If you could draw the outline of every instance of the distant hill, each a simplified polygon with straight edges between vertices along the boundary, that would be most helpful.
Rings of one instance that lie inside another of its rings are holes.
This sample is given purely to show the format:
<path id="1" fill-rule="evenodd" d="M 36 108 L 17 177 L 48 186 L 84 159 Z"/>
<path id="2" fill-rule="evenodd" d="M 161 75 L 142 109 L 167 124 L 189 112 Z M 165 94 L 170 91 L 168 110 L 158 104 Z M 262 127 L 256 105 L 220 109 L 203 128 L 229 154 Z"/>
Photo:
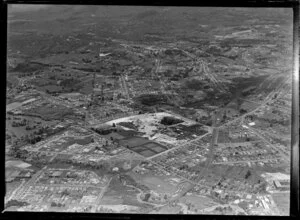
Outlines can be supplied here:
<path id="1" fill-rule="evenodd" d="M 16 24 L 18 29 L 22 28 L 27 29 L 37 29 L 44 32 L 52 32 L 53 34 L 63 32 L 73 32 L 75 29 L 82 30 L 89 27 L 81 25 L 96 22 L 98 29 L 106 25 L 111 25 L 116 28 L 120 28 L 124 31 L 136 31 L 143 30 L 145 24 L 155 24 L 155 26 L 147 26 L 148 30 L 153 28 L 157 29 L 162 28 L 167 32 L 166 27 L 170 29 L 175 28 L 184 30 L 192 28 L 196 28 L 200 25 L 222 26 L 231 25 L 241 25 L 246 22 L 257 20 L 257 24 L 261 20 L 262 22 L 285 23 L 289 22 L 288 18 L 291 16 L 291 9 L 263 9 L 235 8 L 209 8 L 187 7 L 172 7 L 171 10 L 165 10 L 169 8 L 161 7 L 121 6 L 82 6 L 60 5 L 53 6 L 29 5 L 21 5 L 10 8 L 8 14 L 15 16 L 11 20 L 29 20 L 20 26 Z M 14 24 L 9 27 L 14 29 Z M 114 31 L 113 27 L 110 31 Z"/>
<path id="2" fill-rule="evenodd" d="M 30 56 L 34 56 L 38 53 L 41 55 L 60 53 L 73 50 L 87 44 L 92 41 L 102 40 L 108 38 L 142 42 L 148 42 L 160 40 L 167 41 L 174 41 L 191 39 L 192 40 L 210 39 L 215 32 L 226 31 L 226 27 L 241 27 L 245 24 L 278 24 L 291 25 L 291 9 L 272 9 L 230 8 L 211 8 L 189 7 L 153 7 L 131 6 L 98 6 L 50 5 L 44 6 L 36 5 L 19 5 L 10 7 L 8 11 L 8 44 L 15 51 L 20 51 Z M 71 42 L 65 41 L 70 35 L 74 36 L 79 39 Z M 91 33 L 96 36 L 91 38 Z"/>

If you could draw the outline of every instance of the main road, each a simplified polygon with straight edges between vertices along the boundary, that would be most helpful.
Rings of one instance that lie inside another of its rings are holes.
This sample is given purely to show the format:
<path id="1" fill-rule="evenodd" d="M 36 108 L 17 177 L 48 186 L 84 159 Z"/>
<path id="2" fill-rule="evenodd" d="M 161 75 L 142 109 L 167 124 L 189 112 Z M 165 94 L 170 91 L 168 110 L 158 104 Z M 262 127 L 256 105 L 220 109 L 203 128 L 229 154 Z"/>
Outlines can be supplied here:
<path id="1" fill-rule="evenodd" d="M 210 144 L 209 150 L 206 161 L 205 160 L 205 165 L 203 169 L 201 171 L 199 175 L 200 176 L 202 176 L 206 174 L 206 172 L 211 164 L 212 164 L 214 158 L 214 154 L 215 148 L 217 145 L 218 141 L 219 129 L 217 126 L 220 120 L 220 116 L 221 117 L 219 114 L 215 113 L 212 117 L 212 128 L 213 126 L 212 134 L 212 138 Z"/>

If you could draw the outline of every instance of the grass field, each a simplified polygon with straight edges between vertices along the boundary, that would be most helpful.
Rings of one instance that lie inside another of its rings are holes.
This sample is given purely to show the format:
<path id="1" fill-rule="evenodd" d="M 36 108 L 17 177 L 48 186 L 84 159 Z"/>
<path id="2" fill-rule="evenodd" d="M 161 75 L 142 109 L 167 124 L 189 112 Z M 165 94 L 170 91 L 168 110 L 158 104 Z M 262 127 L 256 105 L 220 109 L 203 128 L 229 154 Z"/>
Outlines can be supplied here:
<path id="1" fill-rule="evenodd" d="M 140 134 L 140 133 L 133 130 L 119 130 L 117 133 L 122 136 L 129 138 L 129 137 L 133 137 Z"/>
<path id="2" fill-rule="evenodd" d="M 166 150 L 167 150 L 167 148 L 157 143 L 151 142 L 150 143 L 144 144 L 143 147 L 146 148 L 151 151 L 156 153 L 160 153 Z"/>
<path id="3" fill-rule="evenodd" d="M 108 139 L 112 139 L 111 138 L 119 140 L 124 139 L 125 136 L 122 135 L 118 133 L 114 132 L 111 133 L 106 135 L 101 135 L 104 137 Z"/>
<path id="4" fill-rule="evenodd" d="M 56 152 L 61 151 L 74 144 L 85 145 L 91 143 L 92 138 L 90 136 L 82 139 L 78 138 L 70 137 L 63 137 L 59 139 L 52 142 L 46 146 L 44 146 L 40 149 L 44 150 L 43 149 L 47 150 L 56 151 Z"/>
<path id="5" fill-rule="evenodd" d="M 53 163 L 47 165 L 48 168 L 63 169 L 69 169 L 73 166 L 71 164 L 59 163 L 54 163 L 52 164 Z"/>
<path id="6" fill-rule="evenodd" d="M 143 178 L 143 183 L 151 189 L 159 193 L 167 193 L 172 194 L 176 192 L 176 187 L 167 182 L 160 178 L 152 176 L 147 177 Z"/>
<path id="7" fill-rule="evenodd" d="M 55 107 L 49 103 L 46 104 L 46 105 L 33 108 L 24 111 L 25 114 L 27 114 L 39 116 L 46 120 L 60 120 L 73 114 L 73 109 L 60 105 L 56 105 Z"/>
<path id="8" fill-rule="evenodd" d="M 11 103 L 7 105 L 6 106 L 6 111 L 10 111 L 23 105 L 21 104 L 23 103 L 18 102 L 15 102 Z"/>
<path id="9" fill-rule="evenodd" d="M 274 200 L 277 205 L 278 208 L 282 214 L 283 215 L 289 215 L 290 198 L 290 194 L 289 192 L 287 193 L 276 193 L 272 194 L 272 196 Z"/>
<path id="10" fill-rule="evenodd" d="M 23 168 L 27 168 L 31 166 L 32 165 L 19 160 L 12 160 L 10 161 L 6 161 L 5 166 L 8 167 L 14 167 Z"/>
<path id="11" fill-rule="evenodd" d="M 120 145 L 121 144 L 125 146 L 129 146 L 129 148 L 131 148 L 142 145 L 149 142 L 149 140 L 145 138 L 139 137 L 134 137 L 126 139 L 120 141 Z"/>
<path id="12" fill-rule="evenodd" d="M 132 137 L 134 138 L 125 139 L 120 141 L 120 145 L 121 144 L 138 153 L 145 157 L 149 157 L 161 152 L 167 150 L 167 148 L 157 143 L 151 141 L 145 138 L 137 137 Z"/>
<path id="13" fill-rule="evenodd" d="M 164 206 L 164 207 L 156 211 L 156 210 L 150 212 L 149 214 L 178 214 L 180 211 L 181 210 L 180 206 L 174 206 L 176 207 L 168 206 Z"/>
<path id="14" fill-rule="evenodd" d="M 144 206 L 144 204 L 140 203 L 137 199 L 137 195 L 139 192 L 138 190 L 131 187 L 127 187 L 127 186 L 123 184 L 117 176 L 114 176 L 110 183 L 110 184 L 101 201 L 100 204 L 107 205 L 118 205 L 122 204 L 125 205 Z"/>
<path id="15" fill-rule="evenodd" d="M 148 149 L 141 151 L 139 153 L 144 156 L 147 157 L 149 157 L 155 155 L 156 153 L 150 150 L 146 150 Z"/>
<path id="16" fill-rule="evenodd" d="M 27 120 L 27 125 L 29 125 L 31 127 L 36 126 L 36 128 L 32 128 L 31 130 L 26 130 L 26 126 L 14 127 L 12 127 L 12 122 L 15 121 L 11 119 L 15 117 L 13 117 L 12 116 L 10 120 L 7 119 L 6 122 L 6 128 L 8 132 L 8 133 L 16 135 L 17 138 L 21 138 L 23 136 L 30 135 L 37 131 L 42 127 L 47 125 L 50 127 L 51 127 L 57 124 L 57 121 L 53 121 L 47 122 L 42 119 L 37 117 L 23 116 L 18 116 L 19 120 L 16 120 L 16 122 L 20 121 L 24 119 Z"/>
<path id="17" fill-rule="evenodd" d="M 196 211 L 196 212 L 202 209 L 208 208 L 214 206 L 218 204 L 211 199 L 207 197 L 201 196 L 194 196 L 190 195 L 192 196 L 185 196 L 179 199 L 181 200 L 178 200 L 182 203 L 187 204 L 191 204 L 191 208 L 192 206 L 194 210 L 192 211 Z"/>

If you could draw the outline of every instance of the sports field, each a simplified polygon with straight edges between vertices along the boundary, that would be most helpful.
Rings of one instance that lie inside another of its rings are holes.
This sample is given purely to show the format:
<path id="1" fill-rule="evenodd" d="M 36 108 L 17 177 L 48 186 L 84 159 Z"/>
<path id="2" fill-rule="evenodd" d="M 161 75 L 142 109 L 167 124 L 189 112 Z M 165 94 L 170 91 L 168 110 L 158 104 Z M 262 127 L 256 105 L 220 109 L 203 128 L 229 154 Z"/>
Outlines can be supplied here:
<path id="1" fill-rule="evenodd" d="M 135 152 L 140 154 L 145 157 L 149 157 L 161 152 L 167 150 L 167 147 L 151 141 L 145 138 L 139 137 L 132 137 L 134 138 L 125 139 L 120 141 L 121 144 L 125 146 L 131 150 L 135 151 Z"/>

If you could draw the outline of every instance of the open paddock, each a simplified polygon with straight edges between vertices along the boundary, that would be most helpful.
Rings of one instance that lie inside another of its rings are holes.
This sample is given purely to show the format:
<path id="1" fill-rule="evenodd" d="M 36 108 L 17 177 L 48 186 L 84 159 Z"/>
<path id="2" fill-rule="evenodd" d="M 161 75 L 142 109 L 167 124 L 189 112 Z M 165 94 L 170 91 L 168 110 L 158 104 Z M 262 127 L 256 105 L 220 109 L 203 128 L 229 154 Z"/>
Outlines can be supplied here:
<path id="1" fill-rule="evenodd" d="M 92 142 L 92 137 L 90 136 L 82 138 L 66 137 L 62 137 L 49 143 L 49 142 L 45 144 L 40 149 L 40 150 L 47 151 L 52 151 L 59 152 L 65 150 L 70 146 L 74 144 L 82 145 L 83 146 L 88 144 Z"/>

